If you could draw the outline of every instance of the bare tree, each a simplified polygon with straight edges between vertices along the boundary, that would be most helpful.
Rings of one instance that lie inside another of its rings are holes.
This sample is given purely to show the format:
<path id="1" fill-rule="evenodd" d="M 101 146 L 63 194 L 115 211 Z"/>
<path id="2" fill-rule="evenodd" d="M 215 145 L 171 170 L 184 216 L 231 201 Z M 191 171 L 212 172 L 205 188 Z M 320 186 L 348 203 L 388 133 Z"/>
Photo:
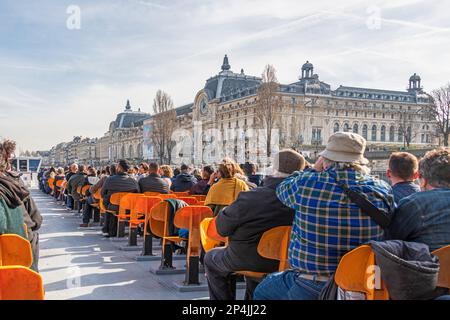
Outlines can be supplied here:
<path id="1" fill-rule="evenodd" d="M 430 96 L 433 102 L 429 110 L 431 118 L 436 121 L 438 135 L 443 138 L 443 143 L 445 147 L 449 147 L 450 129 L 450 83 L 447 85 L 433 91 Z"/>
<path id="2" fill-rule="evenodd" d="M 166 163 L 171 163 L 171 155 L 174 144 L 171 138 L 176 126 L 176 112 L 173 107 L 173 102 L 170 95 L 161 90 L 158 90 L 153 102 L 153 112 L 154 110 L 153 120 L 152 141 L 161 164 Z"/>
<path id="3" fill-rule="evenodd" d="M 272 138 L 272 131 L 274 127 L 276 119 L 276 110 L 281 107 L 282 103 L 281 95 L 279 92 L 279 84 L 276 75 L 276 69 L 271 65 L 266 65 L 262 75 L 262 83 L 258 89 L 257 96 L 256 117 L 259 123 L 259 127 L 265 130 L 266 137 L 266 149 L 267 157 L 271 158 Z"/>
<path id="4" fill-rule="evenodd" d="M 412 141 L 417 135 L 417 130 L 415 130 L 414 125 L 415 121 L 414 120 L 417 115 L 422 112 L 422 109 L 414 111 L 410 110 L 397 110 L 399 128 L 398 126 L 398 133 L 402 135 L 403 139 L 403 146 L 409 148 Z"/>

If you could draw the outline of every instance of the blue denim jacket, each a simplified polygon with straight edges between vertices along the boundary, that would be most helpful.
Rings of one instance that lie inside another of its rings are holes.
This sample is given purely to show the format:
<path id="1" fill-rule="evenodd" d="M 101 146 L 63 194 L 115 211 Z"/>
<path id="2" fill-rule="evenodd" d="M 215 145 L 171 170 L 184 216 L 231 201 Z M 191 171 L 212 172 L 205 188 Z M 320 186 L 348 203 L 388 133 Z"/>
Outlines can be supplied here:
<path id="1" fill-rule="evenodd" d="M 420 192 L 420 187 L 416 184 L 413 182 L 402 182 L 395 184 L 392 188 L 394 196 L 394 199 L 397 204 L 404 198 L 414 193 Z"/>
<path id="2" fill-rule="evenodd" d="M 436 189 L 413 194 L 401 200 L 395 212 L 390 226 L 385 235 L 387 240 L 400 240 L 424 243 L 428 245 L 432 251 L 450 244 L 450 189 Z"/>

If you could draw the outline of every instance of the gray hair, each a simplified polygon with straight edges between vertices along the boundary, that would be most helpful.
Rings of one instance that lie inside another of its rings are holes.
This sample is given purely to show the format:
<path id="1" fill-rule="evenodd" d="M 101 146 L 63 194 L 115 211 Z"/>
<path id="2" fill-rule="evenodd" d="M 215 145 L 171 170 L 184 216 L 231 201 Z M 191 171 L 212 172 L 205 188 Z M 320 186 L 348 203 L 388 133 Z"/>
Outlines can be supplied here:
<path id="1" fill-rule="evenodd" d="M 347 162 L 336 162 L 323 157 L 323 163 L 324 167 L 330 167 L 337 166 L 340 168 L 351 168 L 365 175 L 369 175 L 371 171 L 369 167 L 365 165 L 359 164 L 361 163 Z"/>

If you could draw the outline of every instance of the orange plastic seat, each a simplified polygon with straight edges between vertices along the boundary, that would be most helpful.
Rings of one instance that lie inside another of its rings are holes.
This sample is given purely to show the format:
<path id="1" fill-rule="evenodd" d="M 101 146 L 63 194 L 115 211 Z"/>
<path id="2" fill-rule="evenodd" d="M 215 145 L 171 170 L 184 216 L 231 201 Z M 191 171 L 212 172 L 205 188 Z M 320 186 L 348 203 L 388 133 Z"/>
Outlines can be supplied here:
<path id="1" fill-rule="evenodd" d="M 156 196 L 155 194 L 155 192 L 145 192 L 144 195 L 147 196 L 155 196 L 160 197 L 160 198 L 164 200 L 165 199 L 174 199 L 178 197 L 174 194 L 166 194 L 156 193 Z"/>
<path id="2" fill-rule="evenodd" d="M 56 179 L 52 178 L 49 178 L 48 181 L 49 188 L 52 190 L 54 190 L 54 180 Z"/>
<path id="3" fill-rule="evenodd" d="M 152 207 L 150 211 L 150 217 L 148 221 L 152 234 L 162 239 L 162 257 L 160 269 L 173 269 L 172 258 L 172 250 L 171 243 L 178 243 L 181 241 L 186 239 L 170 234 L 169 226 L 170 222 L 170 209 L 168 201 L 161 201 Z"/>
<path id="4" fill-rule="evenodd" d="M 118 238 L 123 237 L 125 233 L 125 226 L 124 222 L 130 218 L 130 214 L 134 209 L 134 207 L 138 199 L 138 198 L 145 197 L 143 194 L 132 193 L 128 193 L 120 198 L 119 207 L 119 211 L 117 215 L 117 231 L 118 229 L 117 236 Z"/>
<path id="5" fill-rule="evenodd" d="M 369 245 L 363 245 L 344 255 L 339 263 L 338 267 L 335 274 L 335 281 L 338 286 L 344 290 L 354 292 L 364 293 L 367 300 L 389 300 L 389 295 L 384 283 L 381 279 L 381 275 L 374 274 L 377 272 L 375 257 L 374 253 Z M 373 284 L 373 280 L 379 278 L 379 284 L 377 289 L 377 283 Z"/>
<path id="6" fill-rule="evenodd" d="M 83 197 L 83 199 L 86 195 L 86 194 L 90 187 L 90 185 L 86 185 L 82 187 L 81 188 L 81 193 L 80 193 Z"/>
<path id="7" fill-rule="evenodd" d="M 179 197 L 176 199 L 181 200 L 185 202 L 189 205 L 198 205 L 198 200 L 196 198 L 192 197 Z"/>
<path id="8" fill-rule="evenodd" d="M 200 246 L 200 223 L 206 218 L 213 218 L 213 211 L 208 206 L 188 206 L 180 209 L 176 212 L 174 220 L 174 225 L 179 228 L 188 229 L 189 233 L 187 259 L 185 285 L 195 284 L 199 284 L 199 268 Z"/>
<path id="9" fill-rule="evenodd" d="M 111 205 L 120 206 L 120 202 L 121 198 L 127 195 L 129 193 L 125 192 L 119 192 L 111 195 L 110 200 L 111 201 L 109 201 Z M 119 212 L 112 210 L 106 210 L 107 213 L 117 214 Z"/>
<path id="10" fill-rule="evenodd" d="M 42 277 L 37 273 L 26 267 L 15 265 L 17 266 L 6 266 L 0 267 L 0 300 L 44 300 L 44 291 Z"/>
<path id="11" fill-rule="evenodd" d="M 438 256 L 440 264 L 440 268 L 438 278 L 438 287 L 446 288 L 450 288 L 450 245 L 448 245 L 433 252 L 434 255 Z"/>
<path id="12" fill-rule="evenodd" d="M 204 195 L 189 195 L 189 197 L 193 197 L 197 199 L 197 201 L 202 201 L 203 203 L 206 199 L 206 196 Z"/>
<path id="13" fill-rule="evenodd" d="M 158 197 L 151 197 L 145 196 L 142 198 L 138 198 L 133 211 L 131 212 L 129 222 L 130 226 L 130 244 L 134 244 L 138 240 L 131 239 L 132 235 L 134 236 L 133 232 L 138 225 L 144 223 L 144 239 L 143 250 L 142 255 L 146 256 L 153 255 L 152 248 L 152 234 L 148 231 L 149 225 L 150 214 L 153 207 L 162 201 L 162 199 Z"/>
<path id="14" fill-rule="evenodd" d="M 96 202 L 91 204 L 90 203 L 91 207 L 97 208 L 100 208 L 101 192 L 101 188 L 97 190 L 93 195 L 93 197 Z"/>
<path id="15" fill-rule="evenodd" d="M 32 264 L 33 260 L 32 255 L 32 251 L 30 243 L 27 239 L 15 234 L 4 234 L 0 236 L 0 266 L 6 266 L 17 265 L 27 267 L 29 268 Z"/>
<path id="16" fill-rule="evenodd" d="M 216 247 L 220 247 L 222 243 L 227 243 L 228 239 L 219 235 L 217 231 L 215 223 L 217 219 L 213 218 L 204 218 L 200 225 L 200 230 L 201 242 L 204 250 L 207 252 Z"/>
<path id="17" fill-rule="evenodd" d="M 186 192 L 170 192 L 173 194 L 177 196 L 178 197 L 186 197 L 190 196 L 188 191 L 184 191 Z"/>
<path id="18" fill-rule="evenodd" d="M 263 233 L 262 237 L 260 239 L 257 249 L 259 255 L 265 258 L 279 261 L 279 266 L 278 271 L 283 271 L 289 269 L 288 254 L 288 250 L 289 246 L 292 227 L 290 226 L 280 226 L 271 229 Z M 243 270 L 244 271 L 237 271 L 236 273 L 252 278 L 261 278 L 268 273 L 263 272 L 259 272 Z"/>
<path id="19" fill-rule="evenodd" d="M 158 192 L 144 192 L 144 195 L 149 196 L 158 196 L 161 194 Z"/>

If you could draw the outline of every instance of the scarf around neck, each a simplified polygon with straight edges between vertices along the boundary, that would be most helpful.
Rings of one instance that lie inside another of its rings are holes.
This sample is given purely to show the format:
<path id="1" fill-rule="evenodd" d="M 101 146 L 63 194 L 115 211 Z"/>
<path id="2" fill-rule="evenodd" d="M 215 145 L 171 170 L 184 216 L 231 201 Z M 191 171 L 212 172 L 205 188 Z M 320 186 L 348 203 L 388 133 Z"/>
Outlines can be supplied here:
<path id="1" fill-rule="evenodd" d="M 17 175 L 11 172 L 4 173 L 0 173 L 0 197 L 2 197 L 9 208 L 14 209 L 19 206 L 23 204 L 23 203 L 29 195 L 29 192 L 25 185 L 20 182 L 20 176 Z"/>

